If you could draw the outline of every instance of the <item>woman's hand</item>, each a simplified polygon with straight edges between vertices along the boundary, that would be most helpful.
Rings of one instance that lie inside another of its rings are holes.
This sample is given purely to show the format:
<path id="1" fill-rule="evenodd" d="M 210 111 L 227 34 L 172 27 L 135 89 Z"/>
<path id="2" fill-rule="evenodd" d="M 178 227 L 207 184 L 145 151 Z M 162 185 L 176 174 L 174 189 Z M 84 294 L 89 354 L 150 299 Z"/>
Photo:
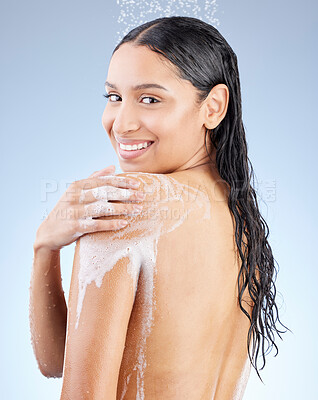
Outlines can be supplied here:
<path id="1" fill-rule="evenodd" d="M 125 219 L 93 219 L 101 216 L 133 215 L 141 211 L 136 210 L 136 205 L 128 203 L 119 203 L 122 201 L 141 201 L 146 197 L 138 197 L 138 180 L 130 178 L 122 177 L 111 175 L 115 169 L 113 165 L 100 171 L 94 173 L 86 179 L 76 181 L 71 184 L 53 209 L 37 230 L 34 248 L 38 248 L 43 247 L 49 250 L 58 250 L 67 245 L 69 245 L 85 233 L 101 231 L 115 230 L 125 227 L 121 224 Z M 120 201 L 115 203 L 108 201 Z"/>

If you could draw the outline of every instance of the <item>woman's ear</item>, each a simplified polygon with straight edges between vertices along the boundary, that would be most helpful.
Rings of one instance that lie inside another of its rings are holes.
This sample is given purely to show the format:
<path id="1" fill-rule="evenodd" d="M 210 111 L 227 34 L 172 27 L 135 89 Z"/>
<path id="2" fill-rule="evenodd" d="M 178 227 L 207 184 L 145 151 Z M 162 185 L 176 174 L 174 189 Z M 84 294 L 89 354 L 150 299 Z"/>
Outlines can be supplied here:
<path id="1" fill-rule="evenodd" d="M 226 114 L 228 106 L 229 98 L 229 92 L 228 87 L 224 84 L 218 84 L 213 87 L 205 100 L 205 108 L 204 123 L 205 127 L 209 129 L 213 129 L 217 127 L 224 118 Z"/>

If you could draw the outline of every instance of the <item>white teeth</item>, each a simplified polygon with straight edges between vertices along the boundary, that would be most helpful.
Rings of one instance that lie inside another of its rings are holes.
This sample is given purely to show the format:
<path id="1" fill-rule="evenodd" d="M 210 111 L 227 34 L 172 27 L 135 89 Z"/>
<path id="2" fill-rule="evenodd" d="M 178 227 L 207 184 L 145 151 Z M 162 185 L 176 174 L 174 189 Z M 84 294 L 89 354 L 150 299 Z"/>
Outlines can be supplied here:
<path id="1" fill-rule="evenodd" d="M 149 146 L 152 142 L 146 142 L 138 144 L 130 145 L 125 145 L 121 143 L 119 143 L 120 148 L 126 150 L 135 150 L 145 148 Z"/>

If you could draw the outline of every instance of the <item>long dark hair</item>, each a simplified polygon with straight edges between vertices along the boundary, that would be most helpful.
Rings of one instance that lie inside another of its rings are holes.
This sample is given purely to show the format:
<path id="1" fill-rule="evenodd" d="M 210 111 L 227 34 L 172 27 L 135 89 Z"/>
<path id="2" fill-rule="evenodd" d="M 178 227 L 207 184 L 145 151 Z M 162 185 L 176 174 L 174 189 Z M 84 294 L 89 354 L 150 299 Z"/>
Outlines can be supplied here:
<path id="1" fill-rule="evenodd" d="M 277 320 L 283 327 L 288 328 L 280 322 L 277 306 L 275 302 L 276 292 L 275 283 L 277 272 L 272 251 L 267 239 L 269 232 L 268 225 L 261 215 L 259 210 L 255 191 L 251 184 L 252 176 L 254 181 L 254 171 L 247 154 L 247 146 L 242 116 L 241 93 L 237 58 L 231 47 L 216 28 L 196 18 L 175 16 L 155 19 L 131 30 L 114 49 L 113 54 L 123 44 L 129 42 L 137 46 L 145 46 L 163 56 L 176 66 L 179 77 L 191 82 L 197 90 L 197 105 L 206 98 L 213 87 L 218 84 L 224 84 L 228 87 L 230 96 L 226 116 L 215 129 L 207 130 L 205 136 L 205 147 L 210 158 L 206 143 L 207 134 L 216 151 L 216 165 L 220 176 L 229 186 L 228 205 L 235 219 L 235 239 L 242 263 L 238 277 L 239 304 L 242 311 L 249 319 L 250 323 L 247 340 L 247 346 L 249 358 L 261 381 L 257 365 L 257 357 L 261 347 L 264 369 L 266 352 L 275 346 L 277 356 L 278 350 L 274 335 L 275 331 L 282 340 L 280 333 L 287 332 L 278 330 L 275 324 Z M 251 316 L 242 305 L 242 297 L 247 287 L 253 305 Z M 268 344 L 267 351 L 263 350 L 265 339 Z M 252 356 L 250 352 L 251 338 L 253 341 Z"/>

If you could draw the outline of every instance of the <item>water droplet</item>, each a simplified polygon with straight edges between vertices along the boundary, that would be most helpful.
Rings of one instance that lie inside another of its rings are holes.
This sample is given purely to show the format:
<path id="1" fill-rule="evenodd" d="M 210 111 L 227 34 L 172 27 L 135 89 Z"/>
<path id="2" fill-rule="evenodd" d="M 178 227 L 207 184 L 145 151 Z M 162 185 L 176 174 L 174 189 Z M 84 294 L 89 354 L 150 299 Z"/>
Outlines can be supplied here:
<path id="1" fill-rule="evenodd" d="M 117 0 L 117 4 L 119 5 L 119 15 L 116 22 L 120 25 L 121 30 L 117 32 L 118 36 L 117 43 L 118 44 L 122 37 L 126 35 L 130 30 L 137 26 L 141 25 L 146 22 L 163 16 L 188 16 L 203 20 L 212 25 L 220 26 L 220 20 L 213 15 L 216 13 L 218 5 L 216 0 L 205 0 L 202 6 L 203 1 L 195 0 L 171 0 L 161 1 L 155 0 L 151 1 L 137 0 Z"/>

